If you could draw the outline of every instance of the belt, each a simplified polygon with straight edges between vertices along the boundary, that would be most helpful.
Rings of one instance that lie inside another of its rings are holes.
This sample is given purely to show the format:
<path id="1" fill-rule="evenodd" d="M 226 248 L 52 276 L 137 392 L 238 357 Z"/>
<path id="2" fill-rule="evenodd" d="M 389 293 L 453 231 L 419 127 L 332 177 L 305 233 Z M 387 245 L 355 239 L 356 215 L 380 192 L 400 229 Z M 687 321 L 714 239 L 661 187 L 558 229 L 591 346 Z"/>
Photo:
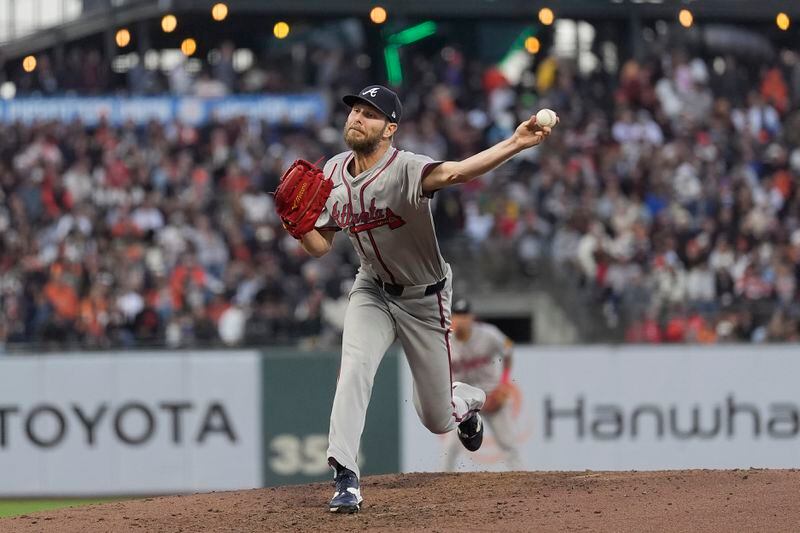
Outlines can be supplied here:
<path id="1" fill-rule="evenodd" d="M 422 286 L 406 286 L 388 283 L 384 282 L 378 278 L 373 279 L 378 286 L 382 288 L 386 293 L 392 296 L 398 297 L 402 296 L 404 292 L 413 292 L 408 289 L 423 288 Z M 439 292 L 445 287 L 447 277 L 446 277 L 438 282 L 424 287 L 423 294 L 426 296 Z"/>

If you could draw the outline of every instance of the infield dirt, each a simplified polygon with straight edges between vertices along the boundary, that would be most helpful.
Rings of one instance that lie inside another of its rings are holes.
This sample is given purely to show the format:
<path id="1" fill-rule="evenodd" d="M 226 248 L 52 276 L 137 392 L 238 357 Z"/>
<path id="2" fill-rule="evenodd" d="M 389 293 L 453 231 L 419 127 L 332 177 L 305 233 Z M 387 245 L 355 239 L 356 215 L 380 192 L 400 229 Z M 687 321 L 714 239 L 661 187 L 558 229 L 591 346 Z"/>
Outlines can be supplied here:
<path id="1" fill-rule="evenodd" d="M 326 505 L 334 490 L 330 483 L 253 490 L 151 498 L 66 509 L 0 519 L 0 532 L 262 532 L 285 531 L 520 531 L 702 531 L 715 532 L 748 531 L 800 531 L 800 470 L 750 470 L 724 471 L 606 472 L 538 472 L 390 475 L 366 477 L 361 485 L 366 504 L 357 515 L 335 515 L 328 512 Z"/>

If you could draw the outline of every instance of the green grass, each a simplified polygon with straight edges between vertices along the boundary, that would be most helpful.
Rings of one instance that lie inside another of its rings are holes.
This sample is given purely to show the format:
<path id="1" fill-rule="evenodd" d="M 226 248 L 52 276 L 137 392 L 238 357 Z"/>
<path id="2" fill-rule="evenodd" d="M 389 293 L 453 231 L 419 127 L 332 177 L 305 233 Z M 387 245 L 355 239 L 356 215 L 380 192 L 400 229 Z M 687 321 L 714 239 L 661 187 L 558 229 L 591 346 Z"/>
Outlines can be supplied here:
<path id="1" fill-rule="evenodd" d="M 5 517 L 32 513 L 46 510 L 108 502 L 120 500 L 124 498 L 96 498 L 94 499 L 60 499 L 48 500 L 44 499 L 32 500 L 0 500 L 0 518 Z"/>

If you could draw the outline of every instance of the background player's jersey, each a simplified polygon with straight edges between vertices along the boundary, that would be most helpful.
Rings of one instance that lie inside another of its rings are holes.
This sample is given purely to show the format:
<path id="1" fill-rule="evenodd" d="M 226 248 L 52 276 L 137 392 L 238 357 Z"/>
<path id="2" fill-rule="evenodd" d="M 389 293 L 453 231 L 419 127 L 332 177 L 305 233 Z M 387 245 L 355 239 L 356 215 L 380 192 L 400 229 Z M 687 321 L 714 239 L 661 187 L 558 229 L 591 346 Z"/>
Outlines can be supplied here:
<path id="1" fill-rule="evenodd" d="M 460 341 L 455 335 L 451 335 L 451 362 L 454 381 L 461 381 L 482 389 L 488 393 L 496 387 L 501 379 L 503 368 L 503 358 L 511 350 L 511 341 L 494 325 L 477 321 L 473 323 L 471 336 L 465 341 Z"/>
<path id="2" fill-rule="evenodd" d="M 436 163 L 431 158 L 390 147 L 380 161 L 370 169 L 354 177 L 347 169 L 354 157 L 352 152 L 344 152 L 333 157 L 324 165 L 325 176 L 333 179 L 333 190 L 316 224 L 317 229 L 345 229 L 361 260 L 361 269 L 385 282 L 407 286 L 433 284 L 445 277 L 446 266 L 440 252 L 434 229 L 429 198 L 422 193 L 422 176 L 426 167 Z"/>

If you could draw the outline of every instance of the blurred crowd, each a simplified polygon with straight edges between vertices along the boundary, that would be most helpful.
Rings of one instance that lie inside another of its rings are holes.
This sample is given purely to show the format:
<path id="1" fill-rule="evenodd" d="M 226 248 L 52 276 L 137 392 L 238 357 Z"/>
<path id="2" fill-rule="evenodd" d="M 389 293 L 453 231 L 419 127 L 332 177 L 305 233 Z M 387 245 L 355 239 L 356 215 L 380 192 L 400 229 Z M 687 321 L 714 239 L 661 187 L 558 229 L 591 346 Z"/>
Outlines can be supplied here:
<path id="1" fill-rule="evenodd" d="M 323 296 L 329 307 L 342 295 L 341 281 L 353 275 L 351 257 L 334 254 L 324 263 L 310 262 L 293 238 L 286 236 L 274 214 L 271 195 L 286 164 L 299 157 L 315 159 L 334 149 L 305 132 L 238 119 L 201 128 L 151 123 L 147 128 L 101 126 L 90 130 L 78 123 L 51 123 L 32 126 L 7 125 L 0 128 L 0 181 L 2 186 L 0 290 L 2 306 L 0 337 L 8 342 L 35 342 L 58 346 L 208 345 L 223 341 L 229 344 L 277 344 L 320 334 Z M 322 279 L 319 273 L 324 267 L 329 275 Z"/>
<path id="2" fill-rule="evenodd" d="M 613 117 L 590 117 L 563 137 L 564 145 L 549 178 L 559 190 L 555 211 L 548 204 L 555 196 L 538 191 L 540 212 L 558 221 L 552 242 L 556 261 L 573 265 L 587 283 L 589 298 L 602 306 L 609 325 L 623 321 L 626 342 L 656 342 L 797 341 L 800 337 L 800 148 L 800 66 L 797 55 L 787 52 L 780 62 L 749 71 L 730 57 L 708 61 L 676 52 L 649 62 L 626 62 L 614 93 Z"/>
<path id="3" fill-rule="evenodd" d="M 456 47 L 445 47 L 436 53 L 411 57 L 402 95 L 406 112 L 395 145 L 439 159 L 461 159 L 511 134 L 517 123 L 544 106 L 557 110 L 562 122 L 544 146 L 527 152 L 483 178 L 437 195 L 433 204 L 440 240 L 445 248 L 464 247 L 473 255 L 505 250 L 514 256 L 521 277 L 542 272 L 535 266 L 547 261 L 581 292 L 582 305 L 597 308 L 609 327 L 622 329 L 628 342 L 798 341 L 800 327 L 800 60 L 788 51 L 771 65 L 744 65 L 732 57 L 698 58 L 678 50 L 624 63 L 617 72 L 579 75 L 573 62 L 544 57 L 512 84 L 501 69 L 466 60 Z M 0 133 L 0 340 L 72 347 L 227 345 L 336 342 L 357 260 L 346 239 L 337 239 L 333 254 L 311 261 L 275 218 L 270 194 L 284 169 L 296 158 L 315 160 L 344 150 L 340 133 L 346 110 L 336 103 L 340 94 L 368 83 L 368 66 L 330 55 L 316 62 L 304 82 L 327 88 L 332 111 L 329 123 L 296 128 L 241 118 L 194 128 L 179 123 L 88 127 L 78 123 L 3 124 Z M 293 88 L 292 82 L 275 74 L 274 87 Z M 199 75 L 226 84 L 213 69 Z"/>

